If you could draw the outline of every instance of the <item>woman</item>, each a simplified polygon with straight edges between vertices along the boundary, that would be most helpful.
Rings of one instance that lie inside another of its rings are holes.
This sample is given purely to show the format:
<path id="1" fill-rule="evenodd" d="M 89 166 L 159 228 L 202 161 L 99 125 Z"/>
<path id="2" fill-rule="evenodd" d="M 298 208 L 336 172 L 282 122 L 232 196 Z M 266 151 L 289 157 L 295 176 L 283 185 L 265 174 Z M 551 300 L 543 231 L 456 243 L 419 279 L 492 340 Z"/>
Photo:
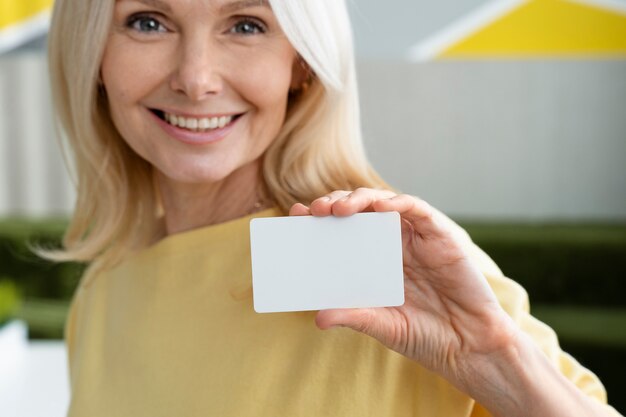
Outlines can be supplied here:
<path id="1" fill-rule="evenodd" d="M 554 333 L 528 315 L 525 292 L 506 278 L 457 225 L 419 199 L 393 193 L 368 165 L 361 144 L 352 42 L 345 5 L 340 0 L 57 0 L 50 37 L 50 64 L 54 97 L 63 132 L 69 140 L 77 175 L 78 197 L 76 210 L 60 252 L 48 255 L 56 259 L 92 262 L 76 293 L 66 328 L 72 386 L 71 416 L 165 415 L 361 416 L 614 415 L 596 378 L 559 349 Z M 251 217 L 283 215 L 347 216 L 362 211 L 399 211 L 402 217 L 406 304 L 400 307 L 260 315 L 253 312 L 250 288 L 248 224 Z"/>

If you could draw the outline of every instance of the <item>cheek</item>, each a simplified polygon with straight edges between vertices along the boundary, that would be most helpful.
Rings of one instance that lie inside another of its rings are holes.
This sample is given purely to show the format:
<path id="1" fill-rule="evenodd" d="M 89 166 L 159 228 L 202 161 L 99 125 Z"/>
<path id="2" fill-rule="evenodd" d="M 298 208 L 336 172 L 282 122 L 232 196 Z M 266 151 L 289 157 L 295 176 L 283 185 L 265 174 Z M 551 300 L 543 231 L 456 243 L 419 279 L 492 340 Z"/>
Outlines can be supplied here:
<path id="1" fill-rule="evenodd" d="M 147 48 L 132 42 L 126 42 L 117 38 L 113 35 L 105 51 L 101 66 L 101 75 L 111 102 L 118 104 L 131 104 L 140 100 L 149 93 L 164 75 L 162 70 L 167 68 L 167 53 L 162 49 L 156 52 L 154 48 Z"/>
<path id="2" fill-rule="evenodd" d="M 289 55 L 268 60 L 266 55 L 265 60 L 259 59 L 251 62 L 257 63 L 242 69 L 241 74 L 238 78 L 241 80 L 241 87 L 240 91 L 248 101 L 252 103 L 257 107 L 259 111 L 269 111 L 279 113 L 284 112 L 287 103 L 287 99 L 291 81 L 291 57 Z"/>
<path id="3" fill-rule="evenodd" d="M 133 102 L 135 97 L 139 96 L 141 87 L 140 83 L 141 79 L 136 77 L 136 71 L 122 71 L 121 68 L 128 68 L 128 58 L 122 53 L 114 50 L 105 52 L 101 68 L 101 73 L 105 88 L 111 115 L 114 123 L 122 135 L 126 137 L 129 120 L 132 119 L 132 114 L 129 110 Z"/>
<path id="4" fill-rule="evenodd" d="M 145 62 L 150 62 L 142 48 L 133 47 L 132 43 L 118 41 L 111 39 L 103 57 L 101 68 L 101 74 L 108 100 L 110 113 L 114 124 L 126 142 L 136 151 L 141 153 L 140 148 L 146 145 L 141 143 L 142 134 L 146 127 L 144 125 L 145 121 L 141 113 L 141 106 L 136 105 L 158 84 L 160 74 L 155 71 L 158 65 L 145 66 Z"/>

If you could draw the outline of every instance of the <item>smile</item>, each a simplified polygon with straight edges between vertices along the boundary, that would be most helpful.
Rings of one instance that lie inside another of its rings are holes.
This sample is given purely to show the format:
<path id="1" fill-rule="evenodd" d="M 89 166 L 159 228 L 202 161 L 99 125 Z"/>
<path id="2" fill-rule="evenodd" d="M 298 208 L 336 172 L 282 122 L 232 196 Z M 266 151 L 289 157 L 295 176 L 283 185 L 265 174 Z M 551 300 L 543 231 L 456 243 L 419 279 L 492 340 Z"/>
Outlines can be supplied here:
<path id="1" fill-rule="evenodd" d="M 205 132 L 226 127 L 234 121 L 239 115 L 218 116 L 214 117 L 193 118 L 157 110 L 152 110 L 153 113 L 169 124 L 176 127 L 194 132 Z"/>

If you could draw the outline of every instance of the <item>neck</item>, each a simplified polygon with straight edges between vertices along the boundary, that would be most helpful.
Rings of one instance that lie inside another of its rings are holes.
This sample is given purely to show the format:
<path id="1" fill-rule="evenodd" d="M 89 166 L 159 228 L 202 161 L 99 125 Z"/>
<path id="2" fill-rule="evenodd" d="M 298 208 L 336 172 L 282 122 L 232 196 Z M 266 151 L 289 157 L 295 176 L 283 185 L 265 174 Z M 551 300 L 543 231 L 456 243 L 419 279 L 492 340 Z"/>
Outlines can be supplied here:
<path id="1" fill-rule="evenodd" d="M 270 207 L 273 203 L 264 190 L 262 178 L 260 161 L 255 161 L 237 170 L 222 180 L 212 183 L 182 183 L 174 181 L 157 172 L 156 179 L 160 193 L 165 215 L 165 234 L 169 235 L 227 221 L 254 213 L 263 209 Z"/>

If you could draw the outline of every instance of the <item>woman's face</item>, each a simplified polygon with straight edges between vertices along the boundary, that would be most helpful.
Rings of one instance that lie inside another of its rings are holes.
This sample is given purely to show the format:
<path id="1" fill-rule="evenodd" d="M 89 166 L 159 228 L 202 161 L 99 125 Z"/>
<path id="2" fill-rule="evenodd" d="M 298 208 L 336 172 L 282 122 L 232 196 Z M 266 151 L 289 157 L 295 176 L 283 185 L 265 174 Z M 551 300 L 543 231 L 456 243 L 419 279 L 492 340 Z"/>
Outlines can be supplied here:
<path id="1" fill-rule="evenodd" d="M 169 179 L 186 183 L 203 183 L 221 180 L 237 169 L 257 159 L 276 137 L 284 121 L 289 89 L 298 84 L 296 53 L 286 38 L 266 0 L 116 0 L 114 18 L 100 69 L 114 123 L 126 142 L 139 154 Z"/>

